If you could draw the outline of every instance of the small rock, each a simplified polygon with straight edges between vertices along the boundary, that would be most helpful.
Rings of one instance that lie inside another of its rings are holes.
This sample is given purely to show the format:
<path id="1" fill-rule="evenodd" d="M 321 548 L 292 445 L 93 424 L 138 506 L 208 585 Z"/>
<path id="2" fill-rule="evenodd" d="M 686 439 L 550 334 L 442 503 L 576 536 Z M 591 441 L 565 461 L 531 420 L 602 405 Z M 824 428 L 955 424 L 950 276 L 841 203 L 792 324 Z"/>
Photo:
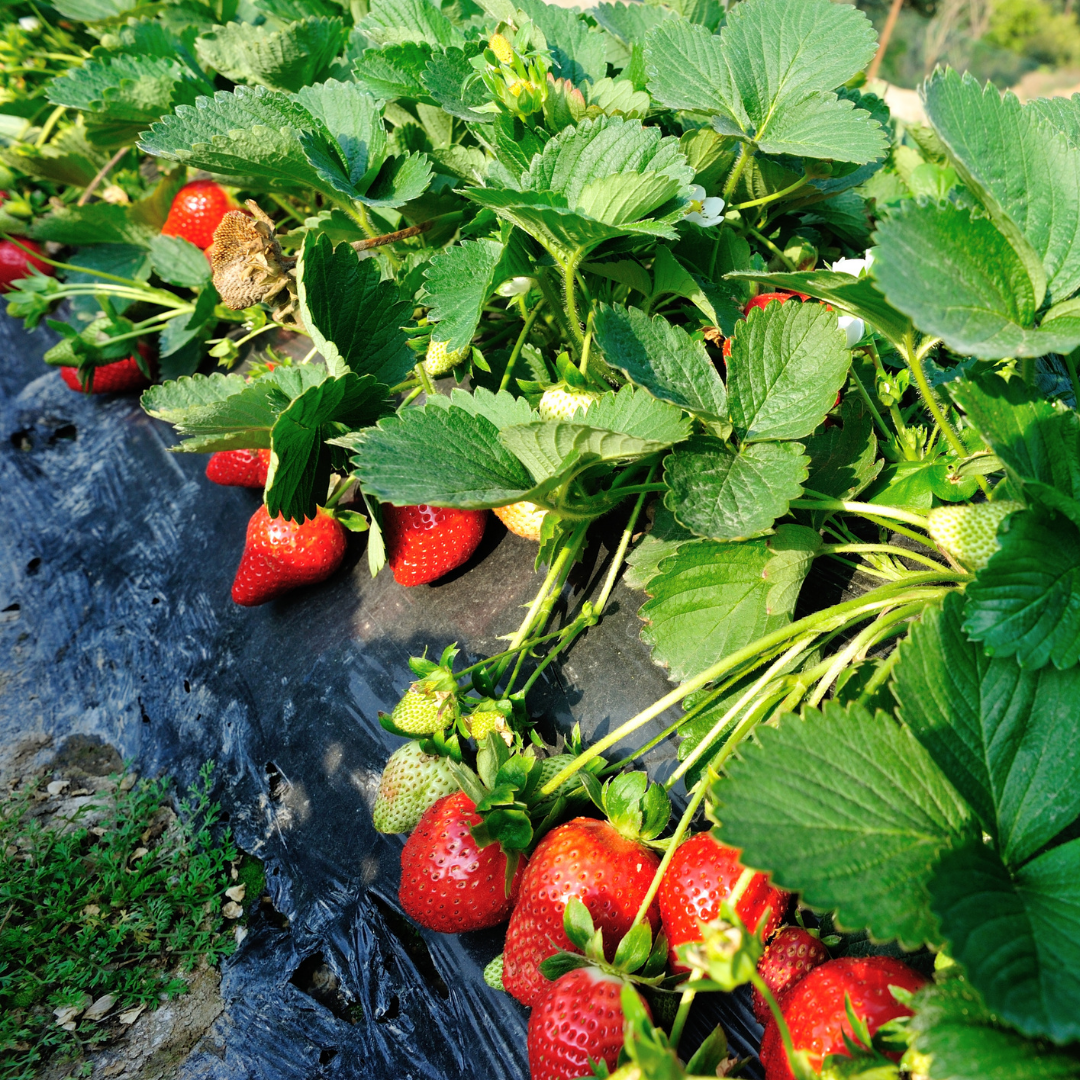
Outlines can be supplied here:
<path id="1" fill-rule="evenodd" d="M 71 1031 L 75 1030 L 77 1017 L 92 1004 L 93 1000 L 89 994 L 84 994 L 81 1003 L 62 1007 L 54 1010 L 57 1025 L 66 1030 Z"/>
<path id="2" fill-rule="evenodd" d="M 137 860 L 148 854 L 148 848 L 141 846 L 136 848 L 131 857 L 131 861 Z"/>
<path id="3" fill-rule="evenodd" d="M 91 917 L 99 915 L 101 910 L 99 906 L 95 904 L 87 904 L 82 910 L 82 914 L 86 916 Z"/>
<path id="4" fill-rule="evenodd" d="M 56 780 L 49 783 L 46 789 L 49 796 L 56 796 L 67 789 L 70 785 L 70 780 Z"/>
<path id="5" fill-rule="evenodd" d="M 248 928 L 238 925 L 234 927 L 234 937 L 237 945 L 241 944 L 248 934 Z"/>
<path id="6" fill-rule="evenodd" d="M 223 917 L 227 919 L 239 919 L 243 914 L 243 908 L 236 902 L 230 901 L 223 906 L 222 911 Z"/>
<path id="7" fill-rule="evenodd" d="M 135 773 L 127 773 L 120 782 L 119 789 L 120 791 L 125 792 L 130 791 L 135 785 L 138 778 Z"/>
<path id="8" fill-rule="evenodd" d="M 244 900 L 246 890 L 246 885 L 242 883 L 225 890 L 225 896 L 229 899 L 238 903 Z"/>
<path id="9" fill-rule="evenodd" d="M 93 1021 L 98 1021 L 105 1017 L 115 1004 L 116 1000 L 115 995 L 110 994 L 106 994 L 94 1001 L 84 1014 L 83 1019 Z"/>
<path id="10" fill-rule="evenodd" d="M 136 1007 L 119 1014 L 119 1022 L 123 1025 L 132 1025 L 146 1008 L 146 1004 L 141 1004 Z"/>

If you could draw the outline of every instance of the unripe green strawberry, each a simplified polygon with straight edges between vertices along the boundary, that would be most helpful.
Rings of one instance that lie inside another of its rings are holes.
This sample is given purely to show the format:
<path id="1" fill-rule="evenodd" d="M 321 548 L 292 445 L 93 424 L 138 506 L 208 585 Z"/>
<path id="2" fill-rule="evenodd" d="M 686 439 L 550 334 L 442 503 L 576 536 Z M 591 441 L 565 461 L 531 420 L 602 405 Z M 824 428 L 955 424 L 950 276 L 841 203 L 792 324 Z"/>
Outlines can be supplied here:
<path id="1" fill-rule="evenodd" d="M 490 732 L 497 731 L 506 741 L 512 741 L 504 715 L 496 710 L 474 712 L 468 717 L 469 727 L 472 737 L 478 743 L 482 742 Z"/>
<path id="2" fill-rule="evenodd" d="M 484 969 L 483 976 L 485 983 L 491 988 L 505 992 L 502 980 L 503 972 L 503 954 L 499 953 Z"/>
<path id="3" fill-rule="evenodd" d="M 391 755 L 383 771 L 373 810 L 373 823 L 378 832 L 390 834 L 410 831 L 416 826 L 425 811 L 437 800 L 457 790 L 457 786 L 445 757 L 424 753 L 420 741 L 409 741 Z"/>
<path id="4" fill-rule="evenodd" d="M 558 384 L 547 389 L 541 397 L 538 408 L 540 417 L 545 420 L 568 421 L 572 419 L 576 412 L 585 413 L 592 404 L 602 396 L 598 392 L 570 387 L 565 384 Z"/>
<path id="5" fill-rule="evenodd" d="M 962 563 L 976 571 L 982 570 L 1000 546 L 997 537 L 998 528 L 1005 517 L 1014 512 L 1024 509 L 1024 505 L 1016 501 L 1003 500 L 996 502 L 940 506 L 931 510 L 928 516 L 928 531 L 936 544 Z"/>
<path id="6" fill-rule="evenodd" d="M 535 790 L 540 790 L 576 757 L 571 754 L 557 754 L 540 760 L 540 778 Z M 579 778 L 575 775 L 566 781 L 553 793 L 552 798 L 568 795 L 574 790 L 579 788 Z"/>
<path id="7" fill-rule="evenodd" d="M 468 345 L 458 350 L 448 351 L 446 343 L 430 340 L 423 365 L 424 371 L 433 378 L 439 378 L 450 373 L 466 356 L 471 349 Z"/>
<path id="8" fill-rule="evenodd" d="M 391 715 L 391 721 L 400 730 L 413 735 L 428 735 L 444 729 L 457 718 L 458 712 L 456 697 L 452 691 L 437 690 L 417 683 L 405 694 L 395 707 Z"/>

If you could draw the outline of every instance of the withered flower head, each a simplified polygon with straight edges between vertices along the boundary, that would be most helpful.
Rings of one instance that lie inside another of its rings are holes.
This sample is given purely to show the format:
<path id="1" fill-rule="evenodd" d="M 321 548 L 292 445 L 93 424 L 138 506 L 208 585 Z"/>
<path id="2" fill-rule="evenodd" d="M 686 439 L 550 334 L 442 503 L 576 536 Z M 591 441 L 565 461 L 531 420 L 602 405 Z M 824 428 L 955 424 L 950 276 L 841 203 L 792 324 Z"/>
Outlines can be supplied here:
<path id="1" fill-rule="evenodd" d="M 240 211 L 231 211 L 225 214 L 214 233 L 214 242 L 208 250 L 213 274 L 213 283 L 225 305 L 234 310 L 241 310 L 257 303 L 269 300 L 286 288 L 293 293 L 295 259 L 284 256 L 275 236 L 273 221 L 251 199 L 246 203 L 254 218 Z M 284 308 L 292 307 L 291 301 Z"/>

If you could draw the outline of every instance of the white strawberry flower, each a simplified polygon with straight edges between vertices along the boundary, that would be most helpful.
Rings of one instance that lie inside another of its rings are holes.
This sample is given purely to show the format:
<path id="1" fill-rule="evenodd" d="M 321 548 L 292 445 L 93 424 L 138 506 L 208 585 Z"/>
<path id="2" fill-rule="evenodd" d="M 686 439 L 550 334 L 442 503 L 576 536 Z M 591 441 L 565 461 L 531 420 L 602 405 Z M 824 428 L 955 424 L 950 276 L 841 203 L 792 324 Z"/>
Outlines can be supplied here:
<path id="1" fill-rule="evenodd" d="M 503 297 L 514 297 L 528 293 L 535 283 L 533 278 L 526 276 L 516 276 L 500 284 L 496 290 L 497 294 Z"/>
<path id="2" fill-rule="evenodd" d="M 28 33 L 33 33 L 40 29 L 41 25 L 40 20 L 33 16 L 25 16 L 18 19 L 18 23 L 21 29 Z"/>
<path id="3" fill-rule="evenodd" d="M 845 331 L 847 338 L 847 347 L 850 349 L 854 348 L 862 338 L 865 332 L 865 325 L 863 319 L 853 316 L 841 315 L 838 319 L 839 327 Z"/>
<path id="4" fill-rule="evenodd" d="M 841 259 L 831 264 L 830 269 L 834 272 L 847 274 L 854 277 L 859 277 L 869 272 L 874 260 L 873 250 L 869 248 L 861 259 Z"/>
<path id="5" fill-rule="evenodd" d="M 691 222 L 705 228 L 713 227 L 722 221 L 725 202 L 721 197 L 707 197 L 703 185 L 691 185 L 691 197 L 690 208 L 684 215 L 684 220 Z"/>

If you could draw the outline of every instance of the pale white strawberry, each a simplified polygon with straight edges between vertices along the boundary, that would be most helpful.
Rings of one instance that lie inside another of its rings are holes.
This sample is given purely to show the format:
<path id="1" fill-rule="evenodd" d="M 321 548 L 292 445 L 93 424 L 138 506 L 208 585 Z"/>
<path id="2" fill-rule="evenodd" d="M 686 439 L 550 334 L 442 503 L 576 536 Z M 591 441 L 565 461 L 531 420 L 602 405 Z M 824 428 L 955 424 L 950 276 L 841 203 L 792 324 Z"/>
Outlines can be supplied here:
<path id="1" fill-rule="evenodd" d="M 997 536 L 999 525 L 1009 514 L 1024 509 L 1024 505 L 1018 501 L 1003 500 L 995 502 L 939 506 L 930 511 L 928 518 L 928 531 L 936 544 L 960 562 L 976 571 L 983 569 L 1000 546 Z"/>
<path id="2" fill-rule="evenodd" d="M 378 832 L 390 834 L 410 831 L 416 826 L 425 811 L 437 800 L 456 791 L 458 786 L 444 757 L 424 753 L 419 741 L 409 741 L 394 752 L 388 760 L 382 774 L 373 810 L 373 823 Z"/>
<path id="3" fill-rule="evenodd" d="M 528 501 L 521 501 L 507 506 L 494 508 L 493 512 L 512 534 L 538 543 L 541 538 L 541 530 L 544 517 L 547 511 Z"/>
<path id="4" fill-rule="evenodd" d="M 439 378 L 450 373 L 466 356 L 470 350 L 470 346 L 466 346 L 461 349 L 453 351 L 448 351 L 446 342 L 430 340 L 423 364 L 424 371 L 432 378 Z"/>
<path id="5" fill-rule="evenodd" d="M 542 396 L 538 408 L 540 417 L 545 420 L 569 421 L 578 413 L 578 419 L 601 396 L 598 392 L 575 388 L 561 383 L 547 389 Z"/>

